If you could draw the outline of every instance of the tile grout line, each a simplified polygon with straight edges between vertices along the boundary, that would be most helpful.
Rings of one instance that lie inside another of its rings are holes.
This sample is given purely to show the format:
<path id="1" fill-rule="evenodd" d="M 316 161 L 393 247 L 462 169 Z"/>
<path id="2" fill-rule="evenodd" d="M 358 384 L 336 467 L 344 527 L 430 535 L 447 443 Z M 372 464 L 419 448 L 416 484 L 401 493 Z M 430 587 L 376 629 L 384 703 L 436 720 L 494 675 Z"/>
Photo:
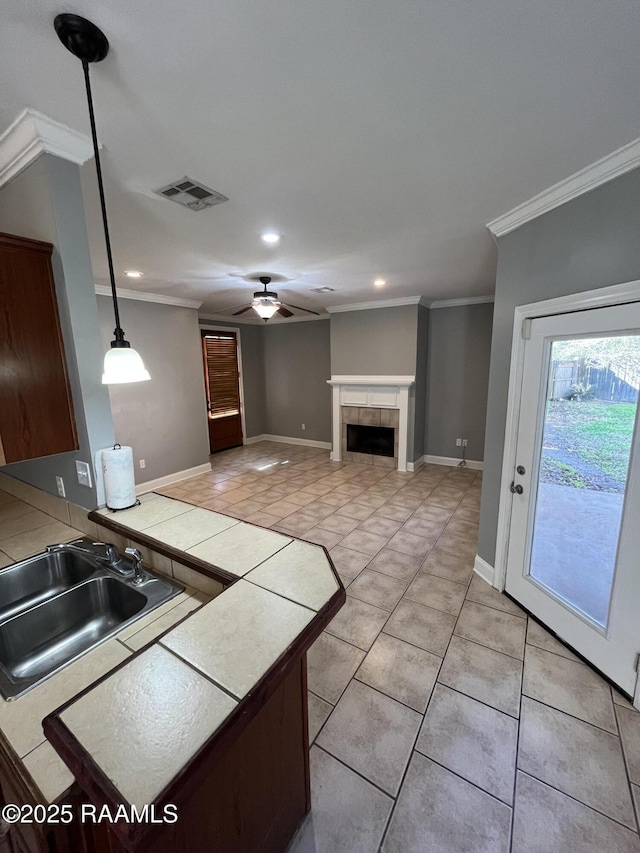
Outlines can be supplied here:
<path id="1" fill-rule="evenodd" d="M 572 719 L 590 726 L 604 733 L 613 737 L 617 737 L 621 741 L 620 735 L 616 732 L 613 732 L 597 724 L 579 717 L 572 713 L 553 705 L 527 693 L 526 694 L 522 688 L 521 693 L 521 697 L 527 698 L 545 707 L 562 714 Z"/>
<path id="2" fill-rule="evenodd" d="M 633 793 L 632 784 L 629 770 L 628 761 L 623 739 L 616 705 L 613 701 L 613 696 L 611 692 L 611 697 L 614 710 L 614 715 L 618 729 L 620 742 L 620 746 L 623 758 L 623 764 L 625 768 L 625 772 L 632 806 L 636 821 L 636 831 L 640 830 L 640 818 Z"/>
<path id="3" fill-rule="evenodd" d="M 520 678 L 517 725 L 514 775 L 513 782 L 513 805 L 510 824 L 509 839 L 509 851 L 513 850 L 513 837 L 515 825 L 515 817 L 516 801 L 519 758 L 522 711 L 522 701 L 524 682 L 524 659 L 526 652 L 526 639 L 528 631 L 528 618 L 526 618 L 525 638 L 522 665 L 520 673 Z"/>

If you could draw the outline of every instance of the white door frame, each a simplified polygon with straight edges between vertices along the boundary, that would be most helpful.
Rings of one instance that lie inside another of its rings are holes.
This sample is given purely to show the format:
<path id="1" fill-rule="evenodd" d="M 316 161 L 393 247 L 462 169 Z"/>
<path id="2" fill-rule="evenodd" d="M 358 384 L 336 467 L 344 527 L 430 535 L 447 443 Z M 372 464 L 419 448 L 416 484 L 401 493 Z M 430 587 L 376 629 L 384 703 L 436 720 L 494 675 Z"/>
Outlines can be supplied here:
<path id="1" fill-rule="evenodd" d="M 239 327 L 216 325 L 208 323 L 203 324 L 199 323 L 200 330 L 226 332 L 235 332 L 237 344 L 237 355 L 239 375 L 239 387 L 240 405 L 241 423 L 243 438 L 243 444 L 245 444 L 247 436 L 246 434 L 245 411 L 244 401 L 243 372 L 241 344 L 241 331 Z"/>
<path id="2" fill-rule="evenodd" d="M 509 487 L 514 478 L 524 362 L 525 342 L 527 334 L 527 322 L 534 318 L 640 301 L 640 279 L 620 284 L 515 307 L 514 318 L 506 422 L 500 493 L 493 586 L 501 592 L 505 589 L 512 506 L 512 497 Z"/>

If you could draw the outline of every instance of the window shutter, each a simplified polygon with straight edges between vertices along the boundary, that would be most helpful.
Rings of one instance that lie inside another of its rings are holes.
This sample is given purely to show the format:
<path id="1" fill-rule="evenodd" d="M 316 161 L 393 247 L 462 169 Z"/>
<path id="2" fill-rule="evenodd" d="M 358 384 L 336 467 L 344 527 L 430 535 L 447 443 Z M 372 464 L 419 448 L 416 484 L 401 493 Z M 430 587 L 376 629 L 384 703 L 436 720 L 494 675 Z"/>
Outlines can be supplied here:
<path id="1" fill-rule="evenodd" d="M 205 362 L 210 416 L 214 418 L 239 414 L 239 381 L 237 359 L 237 346 L 235 333 L 203 334 L 203 354 Z"/>

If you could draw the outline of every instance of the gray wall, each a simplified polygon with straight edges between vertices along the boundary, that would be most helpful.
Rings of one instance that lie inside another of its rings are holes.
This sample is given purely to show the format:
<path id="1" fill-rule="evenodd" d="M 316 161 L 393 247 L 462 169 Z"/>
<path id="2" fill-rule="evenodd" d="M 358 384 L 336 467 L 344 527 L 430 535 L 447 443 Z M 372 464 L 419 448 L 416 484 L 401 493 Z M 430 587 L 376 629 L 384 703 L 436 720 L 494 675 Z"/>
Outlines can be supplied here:
<path id="1" fill-rule="evenodd" d="M 431 309 L 430 314 L 428 356 L 428 386 L 426 408 L 426 432 L 425 453 L 436 456 L 462 457 L 462 452 L 455 442 L 458 437 L 468 440 L 466 458 L 482 462 L 484 456 L 485 426 L 493 313 L 493 303 L 481 304 Z"/>
<path id="2" fill-rule="evenodd" d="M 240 327 L 240 336 L 242 360 L 242 377 L 244 397 L 246 437 L 260 435 L 266 432 L 266 410 L 264 368 L 264 329 L 260 326 L 252 326 L 247 324 Z"/>
<path id="3" fill-rule="evenodd" d="M 264 434 L 280 435 L 327 442 L 331 440 L 331 391 L 325 380 L 330 379 L 330 339 L 329 322 L 325 320 L 282 324 L 267 324 L 259 325 L 226 323 L 200 318 L 200 326 L 236 327 L 240 329 L 243 386 L 245 410 L 246 438 Z M 300 427 L 303 422 L 306 427 L 305 431 Z"/>
<path id="4" fill-rule="evenodd" d="M 325 320 L 273 325 L 264 324 L 264 339 L 266 406 L 266 433 L 327 442 L 331 442 L 331 389 L 327 382 L 331 375 L 330 334 L 329 322 Z M 307 428 L 302 430 L 302 422 Z"/>
<path id="5" fill-rule="evenodd" d="M 519 305 L 640 279 L 640 170 L 635 170 L 554 210 L 499 239 L 497 277 L 486 428 L 485 459 L 478 554 L 490 564 L 494 566 L 501 469 L 504 441 L 514 308 Z"/>
<path id="6" fill-rule="evenodd" d="M 418 317 L 417 304 L 385 308 L 335 313 L 331 315 L 331 371 L 333 375 L 414 375 L 416 370 L 416 346 L 418 330 Z"/>
<path id="7" fill-rule="evenodd" d="M 133 447 L 136 483 L 145 482 L 207 463 L 209 459 L 209 448 L 204 380 L 197 312 L 192 309 L 125 299 L 119 299 L 121 323 L 127 339 L 140 354 L 152 379 L 147 382 L 109 386 L 116 442 Z M 98 305 L 103 345 L 106 350 L 113 336 L 114 320 L 110 297 L 98 296 Z M 138 463 L 142 457 L 147 465 L 142 470 Z"/>
<path id="8" fill-rule="evenodd" d="M 417 345 L 415 374 L 416 378 L 415 385 L 411 390 L 414 400 L 415 411 L 413 452 L 410 458 L 414 461 L 419 458 L 425 453 L 427 432 L 426 426 L 428 374 L 429 324 L 430 310 L 423 306 L 418 306 L 417 331 Z"/>
<path id="9" fill-rule="evenodd" d="M 78 459 L 92 463 L 95 450 L 113 443 L 113 428 L 107 388 L 101 384 L 103 353 L 101 342 L 78 166 L 50 155 L 43 155 L 0 191 L 0 231 L 49 242 L 54 245 L 52 263 L 80 446 L 79 452 L 60 454 L 5 466 L 2 471 L 52 494 L 57 494 L 55 475 L 63 476 L 68 500 L 88 508 L 95 507 L 99 499 L 95 487 L 90 489 L 77 483 L 75 463 Z"/>
<path id="10" fill-rule="evenodd" d="M 199 321 L 201 327 L 214 326 L 240 328 L 240 346 L 242 362 L 242 377 L 244 400 L 244 408 L 246 431 L 246 438 L 267 433 L 266 422 L 264 360 L 264 326 L 220 322 L 216 320 L 209 321 L 201 317 Z"/>

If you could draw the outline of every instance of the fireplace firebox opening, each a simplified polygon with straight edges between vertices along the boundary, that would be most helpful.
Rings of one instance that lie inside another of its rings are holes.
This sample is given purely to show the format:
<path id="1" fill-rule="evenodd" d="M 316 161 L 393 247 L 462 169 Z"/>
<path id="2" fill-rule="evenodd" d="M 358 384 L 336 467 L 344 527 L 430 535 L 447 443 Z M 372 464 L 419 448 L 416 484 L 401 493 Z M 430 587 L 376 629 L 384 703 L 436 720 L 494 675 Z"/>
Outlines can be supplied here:
<path id="1" fill-rule="evenodd" d="M 347 424 L 347 451 L 389 457 L 394 457 L 394 428 L 386 427 L 363 425 Z"/>

